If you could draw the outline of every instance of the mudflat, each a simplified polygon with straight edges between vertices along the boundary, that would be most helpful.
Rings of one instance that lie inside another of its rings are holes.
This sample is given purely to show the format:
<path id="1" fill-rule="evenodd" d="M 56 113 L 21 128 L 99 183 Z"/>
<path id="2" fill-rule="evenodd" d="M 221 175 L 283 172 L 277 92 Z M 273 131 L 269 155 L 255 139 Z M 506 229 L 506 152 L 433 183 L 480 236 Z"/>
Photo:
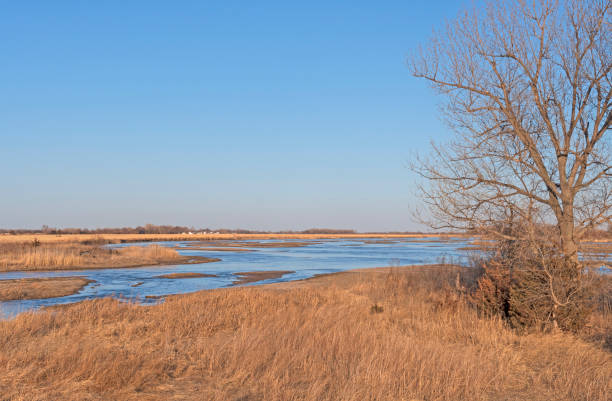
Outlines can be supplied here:
<path id="1" fill-rule="evenodd" d="M 184 273 L 173 273 L 155 276 L 153 277 L 156 278 L 176 279 L 191 278 L 212 277 L 218 277 L 217 275 L 213 274 L 209 274 L 193 272 L 186 272 Z"/>
<path id="2" fill-rule="evenodd" d="M 287 274 L 294 273 L 294 271 L 253 271 L 249 272 L 238 272 L 233 274 L 239 278 L 232 282 L 234 285 L 238 285 L 256 282 L 264 280 L 278 278 L 283 276 Z"/>

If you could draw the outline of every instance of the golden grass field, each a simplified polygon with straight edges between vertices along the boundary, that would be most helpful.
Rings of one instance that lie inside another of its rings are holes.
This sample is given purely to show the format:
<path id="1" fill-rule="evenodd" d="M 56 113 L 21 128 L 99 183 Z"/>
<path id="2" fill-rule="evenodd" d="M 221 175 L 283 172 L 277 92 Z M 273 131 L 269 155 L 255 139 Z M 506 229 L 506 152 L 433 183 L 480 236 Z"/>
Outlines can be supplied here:
<path id="1" fill-rule="evenodd" d="M 0 301 L 50 298 L 61 297 L 77 293 L 84 287 L 92 281 L 83 277 L 53 277 L 51 278 L 26 278 L 18 279 L 0 280 Z"/>
<path id="2" fill-rule="evenodd" d="M 581 337 L 564 333 L 518 335 L 497 318 L 480 317 L 455 287 L 460 272 L 459 288 L 469 281 L 469 271 L 443 266 L 344 272 L 303 281 L 262 286 L 222 289 L 168 297 L 163 304 L 145 307 L 123 303 L 114 299 L 99 299 L 39 312 L 26 312 L 0 324 L 0 393 L 3 400 L 338 400 L 350 401 L 377 400 L 479 401 L 484 400 L 610 400 L 612 393 L 612 353 L 605 339 L 612 327 L 610 310 L 597 312 L 588 332 Z"/>
<path id="3" fill-rule="evenodd" d="M 0 271 L 14 271 L 90 269 L 128 267 L 133 267 L 150 265 L 169 264 L 204 263 L 219 260 L 198 256 L 182 256 L 174 249 L 161 246 L 154 244 L 146 246 L 132 246 L 119 249 L 112 249 L 102 248 L 98 245 L 89 245 L 78 242 L 61 242 L 55 243 L 42 241 L 34 247 L 30 242 L 12 243 L 0 243 Z"/>
<path id="4" fill-rule="evenodd" d="M 60 235 L 48 234 L 34 234 L 0 235 L 0 243 L 29 243 L 35 240 L 45 243 L 79 242 L 84 243 L 100 243 L 104 242 L 109 243 L 153 241 L 183 241 L 192 240 L 197 241 L 259 239 L 339 239 L 362 238 L 415 238 L 424 237 L 428 238 L 435 237 L 449 237 L 452 235 L 446 234 L 422 234 L 417 234 L 190 234 L 78 234 L 64 234 Z M 461 234 L 452 234 L 453 237 L 461 236 Z"/>

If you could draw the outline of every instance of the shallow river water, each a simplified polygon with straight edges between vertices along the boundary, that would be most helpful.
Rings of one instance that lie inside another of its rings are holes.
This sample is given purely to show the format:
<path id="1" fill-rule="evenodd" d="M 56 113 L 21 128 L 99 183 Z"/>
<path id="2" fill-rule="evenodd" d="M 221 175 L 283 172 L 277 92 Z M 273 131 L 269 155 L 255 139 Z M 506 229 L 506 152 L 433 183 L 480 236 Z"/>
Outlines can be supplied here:
<path id="1" fill-rule="evenodd" d="M 293 247 L 241 248 L 236 251 L 218 251 L 180 250 L 181 247 L 190 246 L 190 242 L 159 242 L 164 246 L 177 246 L 181 254 L 218 258 L 222 261 L 208 263 L 150 267 L 44 272 L 14 272 L 0 273 L 0 280 L 7 279 L 34 277 L 83 276 L 95 281 L 76 294 L 58 298 L 0 302 L 0 316 L 9 317 L 24 311 L 51 305 L 76 302 L 88 299 L 110 296 L 146 303 L 159 302 L 146 296 L 159 296 L 232 286 L 233 281 L 238 278 L 233 274 L 239 272 L 274 270 L 290 270 L 295 272 L 279 278 L 260 281 L 251 285 L 297 280 L 321 274 L 359 268 L 435 263 L 443 261 L 465 262 L 469 253 L 460 249 L 469 245 L 469 240 L 464 238 L 405 238 L 395 239 L 390 242 L 364 238 L 347 240 L 298 240 L 302 243 L 309 242 L 307 246 Z M 168 279 L 154 277 L 165 274 L 183 272 L 214 274 L 219 277 Z M 119 246 L 138 245 L 145 246 L 151 243 L 114 245 Z M 258 241 L 271 243 L 282 242 L 275 240 Z M 250 248 L 251 252 L 239 251 Z"/>

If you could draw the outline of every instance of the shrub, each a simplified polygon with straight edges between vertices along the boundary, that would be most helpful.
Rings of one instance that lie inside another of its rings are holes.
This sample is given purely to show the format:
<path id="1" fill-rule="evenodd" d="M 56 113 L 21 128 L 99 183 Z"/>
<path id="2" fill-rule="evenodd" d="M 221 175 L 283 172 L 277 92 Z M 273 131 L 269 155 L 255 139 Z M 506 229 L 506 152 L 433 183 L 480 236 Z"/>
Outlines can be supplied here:
<path id="1" fill-rule="evenodd" d="M 524 249 L 517 249 L 522 245 L 515 242 L 505 242 L 498 249 L 497 254 L 483 262 L 483 275 L 479 278 L 477 287 L 470 297 L 482 314 L 491 315 L 499 315 L 506 319 L 512 327 L 522 331 L 558 328 L 565 331 L 579 331 L 585 324 L 592 310 L 593 300 L 589 277 L 579 265 L 569 259 L 557 256 L 551 249 L 538 248 L 538 252 L 529 252 Z"/>
<path id="2" fill-rule="evenodd" d="M 508 312 L 510 281 L 510 271 L 497 261 L 492 260 L 482 266 L 482 275 L 478 280 L 476 291 L 472 295 L 472 300 L 477 306 L 481 312 L 488 316 L 500 315 L 507 316 Z"/>
<path id="3" fill-rule="evenodd" d="M 586 282 L 586 278 L 581 268 L 575 263 L 570 260 L 559 258 L 550 258 L 540 263 L 514 270 L 512 276 L 508 293 L 508 309 L 507 316 L 511 325 L 520 329 L 557 327 L 566 331 L 577 332 L 584 326 L 592 309 L 592 293 Z"/>

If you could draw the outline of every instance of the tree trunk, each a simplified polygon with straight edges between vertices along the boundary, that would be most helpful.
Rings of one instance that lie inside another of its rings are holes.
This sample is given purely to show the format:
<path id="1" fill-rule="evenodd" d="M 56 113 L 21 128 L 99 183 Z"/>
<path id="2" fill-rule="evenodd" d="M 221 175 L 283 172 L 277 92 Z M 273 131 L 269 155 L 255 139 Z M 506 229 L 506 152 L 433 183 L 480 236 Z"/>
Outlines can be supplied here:
<path id="1" fill-rule="evenodd" d="M 574 237 L 574 222 L 572 216 L 564 216 L 562 220 L 558 223 L 560 234 L 561 244 L 561 251 L 563 255 L 571 261 L 578 265 L 578 249 L 576 241 Z"/>

